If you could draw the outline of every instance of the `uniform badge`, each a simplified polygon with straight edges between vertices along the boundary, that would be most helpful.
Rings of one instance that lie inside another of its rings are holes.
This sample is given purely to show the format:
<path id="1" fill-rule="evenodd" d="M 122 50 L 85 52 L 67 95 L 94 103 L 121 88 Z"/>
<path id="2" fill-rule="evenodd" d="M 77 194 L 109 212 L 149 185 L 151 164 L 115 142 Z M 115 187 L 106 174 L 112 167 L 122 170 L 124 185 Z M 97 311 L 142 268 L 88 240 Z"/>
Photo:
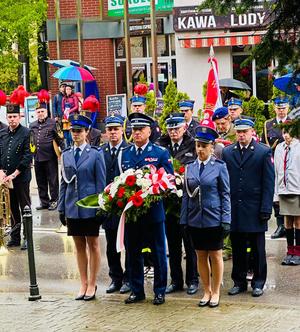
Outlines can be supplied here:
<path id="1" fill-rule="evenodd" d="M 79 118 L 79 116 L 76 112 L 73 117 L 74 117 L 74 120 L 78 120 Z"/>
<path id="2" fill-rule="evenodd" d="M 250 149 L 253 150 L 254 150 L 254 146 L 251 146 Z"/>
<path id="3" fill-rule="evenodd" d="M 207 128 L 206 127 L 202 127 L 202 133 L 206 133 L 207 132 Z"/>
<path id="4" fill-rule="evenodd" d="M 148 162 L 154 162 L 158 161 L 158 158 L 152 158 L 148 157 L 150 158 L 145 158 L 145 161 Z"/>

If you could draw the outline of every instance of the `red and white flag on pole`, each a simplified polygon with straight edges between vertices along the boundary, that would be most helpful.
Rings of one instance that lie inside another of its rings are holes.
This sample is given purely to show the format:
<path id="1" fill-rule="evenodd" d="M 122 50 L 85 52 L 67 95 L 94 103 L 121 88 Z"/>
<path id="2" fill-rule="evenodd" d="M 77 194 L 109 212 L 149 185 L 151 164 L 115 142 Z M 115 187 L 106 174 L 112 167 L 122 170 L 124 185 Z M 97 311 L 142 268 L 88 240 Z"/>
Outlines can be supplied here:
<path id="1" fill-rule="evenodd" d="M 214 51 L 212 45 L 210 48 L 210 56 L 208 60 L 208 61 L 211 65 L 211 67 L 208 74 L 207 89 L 206 99 L 205 102 L 204 119 L 211 119 L 211 117 L 215 109 L 222 107 L 222 100 L 219 86 L 218 67 L 217 59 L 214 56 Z"/>

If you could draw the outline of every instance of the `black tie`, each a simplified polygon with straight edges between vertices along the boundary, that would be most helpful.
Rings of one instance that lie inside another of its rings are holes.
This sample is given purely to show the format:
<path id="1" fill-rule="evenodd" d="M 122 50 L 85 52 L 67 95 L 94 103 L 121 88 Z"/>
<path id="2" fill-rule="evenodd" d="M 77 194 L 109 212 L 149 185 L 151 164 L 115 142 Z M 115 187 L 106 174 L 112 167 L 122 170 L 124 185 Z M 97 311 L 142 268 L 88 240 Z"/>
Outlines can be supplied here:
<path id="1" fill-rule="evenodd" d="M 202 172 L 203 173 L 205 166 L 203 162 L 201 162 L 200 167 L 199 176 L 201 177 Z"/>
<path id="2" fill-rule="evenodd" d="M 284 121 L 281 120 L 279 120 L 279 124 L 280 124 Z"/>
<path id="3" fill-rule="evenodd" d="M 173 147 L 174 153 L 176 154 L 177 153 L 179 148 L 179 144 L 177 143 L 175 143 Z"/>
<path id="4" fill-rule="evenodd" d="M 140 146 L 137 150 L 137 156 L 140 156 L 142 154 L 143 150 Z"/>
<path id="5" fill-rule="evenodd" d="M 243 159 L 244 156 L 247 150 L 247 148 L 246 147 L 242 147 L 241 150 L 241 158 Z"/>
<path id="6" fill-rule="evenodd" d="M 117 150 L 114 146 L 111 150 L 111 155 L 113 160 L 114 159 L 116 155 L 116 150 Z"/>
<path id="7" fill-rule="evenodd" d="M 80 157 L 80 153 L 81 149 L 77 147 L 75 151 L 75 153 L 74 157 L 76 165 L 77 165 L 77 163 Z"/>

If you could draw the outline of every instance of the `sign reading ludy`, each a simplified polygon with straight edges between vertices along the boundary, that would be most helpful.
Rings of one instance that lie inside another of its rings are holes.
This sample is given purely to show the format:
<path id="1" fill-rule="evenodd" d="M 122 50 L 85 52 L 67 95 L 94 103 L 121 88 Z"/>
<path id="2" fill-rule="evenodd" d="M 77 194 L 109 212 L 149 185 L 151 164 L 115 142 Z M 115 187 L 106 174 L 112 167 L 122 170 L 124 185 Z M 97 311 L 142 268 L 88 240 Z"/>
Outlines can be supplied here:
<path id="1" fill-rule="evenodd" d="M 174 23 L 174 29 L 176 32 L 193 31 L 205 30 L 222 29 L 250 28 L 259 27 L 265 27 L 270 21 L 270 15 L 268 11 L 264 10 L 255 10 L 252 12 L 241 14 L 237 14 L 233 13 L 226 16 L 218 16 L 211 13 L 204 13 L 198 11 L 197 7 L 177 7 L 173 9 Z"/>
<path id="2" fill-rule="evenodd" d="M 150 12 L 150 0 L 128 0 L 129 8 L 129 13 L 134 15 L 135 14 L 149 14 Z M 108 0 L 108 16 L 115 17 L 123 16 L 124 14 L 124 0 Z M 155 0 L 156 8 L 157 11 L 172 11 L 173 7 L 173 0 Z"/>

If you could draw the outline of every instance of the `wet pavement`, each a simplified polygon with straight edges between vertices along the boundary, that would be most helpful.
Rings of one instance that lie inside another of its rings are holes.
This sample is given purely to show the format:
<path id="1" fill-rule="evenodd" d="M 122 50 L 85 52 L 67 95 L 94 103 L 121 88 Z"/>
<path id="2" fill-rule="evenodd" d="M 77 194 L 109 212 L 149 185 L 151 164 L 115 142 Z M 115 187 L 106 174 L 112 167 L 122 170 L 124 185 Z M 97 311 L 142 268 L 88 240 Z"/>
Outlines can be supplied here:
<path id="1" fill-rule="evenodd" d="M 265 289 L 265 294 L 259 298 L 251 298 L 251 287 L 247 293 L 231 297 L 227 295 L 227 291 L 232 285 L 230 276 L 231 268 L 231 261 L 225 262 L 224 283 L 222 290 L 220 307 L 214 309 L 197 307 L 202 291 L 192 296 L 187 295 L 184 291 L 166 296 L 166 304 L 156 307 L 151 304 L 153 279 L 145 280 L 147 298 L 145 302 L 127 306 L 123 302 L 127 295 L 114 294 L 109 295 L 104 292 L 110 282 L 105 254 L 105 238 L 102 230 L 100 235 L 101 251 L 101 269 L 98 280 L 97 300 L 89 303 L 73 300 L 79 285 L 79 276 L 74 255 L 74 246 L 71 238 L 55 231 L 60 225 L 56 211 L 34 211 L 39 202 L 35 190 L 33 190 L 33 209 L 34 239 L 37 279 L 42 301 L 28 302 L 29 288 L 29 278 L 27 254 L 18 248 L 11 249 L 6 255 L 0 255 L 0 331 L 19 331 L 24 327 L 32 331 L 188 331 L 241 331 L 300 331 L 300 267 L 281 266 L 280 262 L 286 251 L 286 239 L 270 240 L 270 235 L 276 226 L 273 219 L 270 224 L 270 229 L 267 235 L 268 278 Z"/>

